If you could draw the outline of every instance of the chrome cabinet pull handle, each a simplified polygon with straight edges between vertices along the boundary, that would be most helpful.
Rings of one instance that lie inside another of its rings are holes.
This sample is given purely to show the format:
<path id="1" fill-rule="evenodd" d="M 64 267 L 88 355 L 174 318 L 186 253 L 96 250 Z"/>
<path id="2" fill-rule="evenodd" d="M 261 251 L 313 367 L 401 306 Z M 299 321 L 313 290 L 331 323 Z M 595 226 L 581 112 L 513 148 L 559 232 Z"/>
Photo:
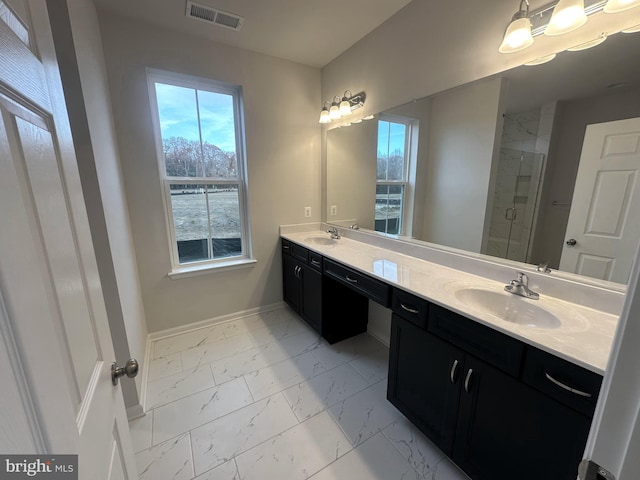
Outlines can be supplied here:
<path id="1" fill-rule="evenodd" d="M 348 275 L 347 274 L 346 279 L 347 281 L 351 283 L 357 284 L 358 282 L 358 280 L 353 278 Z"/>
<path id="2" fill-rule="evenodd" d="M 283 249 L 285 250 L 289 250 L 290 247 L 287 245 L 283 245 Z"/>
<path id="3" fill-rule="evenodd" d="M 455 383 L 455 378 L 457 370 L 459 363 L 457 359 L 453 361 L 452 367 L 450 373 L 450 377 L 451 383 Z"/>
<path id="4" fill-rule="evenodd" d="M 419 313 L 419 310 L 413 307 L 405 305 L 406 304 L 402 303 L 400 304 L 401 308 L 410 313 L 417 314 Z"/>
<path id="5" fill-rule="evenodd" d="M 320 261 L 316 260 L 313 260 L 310 262 L 314 265 L 320 266 Z"/>
<path id="6" fill-rule="evenodd" d="M 545 372 L 545 375 L 547 379 L 559 387 L 570 392 L 583 397 L 587 398 L 591 398 L 592 394 L 578 390 L 568 386 L 552 377 L 551 375 Z"/>
<path id="7" fill-rule="evenodd" d="M 464 386 L 465 392 L 469 393 L 471 391 L 469 390 L 471 377 L 473 373 L 473 369 L 469 369 L 469 371 L 468 371 L 465 379 Z"/>

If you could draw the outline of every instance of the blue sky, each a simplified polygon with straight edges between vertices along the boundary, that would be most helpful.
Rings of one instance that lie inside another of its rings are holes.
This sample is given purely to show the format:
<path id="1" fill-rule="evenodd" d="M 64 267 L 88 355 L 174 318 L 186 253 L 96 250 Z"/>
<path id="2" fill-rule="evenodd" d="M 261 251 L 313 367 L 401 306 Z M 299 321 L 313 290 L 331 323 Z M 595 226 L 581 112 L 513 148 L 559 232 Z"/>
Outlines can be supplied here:
<path id="1" fill-rule="evenodd" d="M 390 122 L 381 120 L 378 124 L 378 153 L 385 155 L 393 153 L 397 149 L 404 155 L 405 144 L 406 126 L 403 124 Z"/>
<path id="2" fill-rule="evenodd" d="M 156 83 L 156 90 L 162 138 L 168 138 L 174 136 L 199 141 L 198 119 L 197 105 L 199 105 L 203 140 L 215 145 L 227 152 L 235 152 L 235 129 L 233 113 L 233 97 L 230 95 L 198 90 L 198 102 L 194 89 Z"/>

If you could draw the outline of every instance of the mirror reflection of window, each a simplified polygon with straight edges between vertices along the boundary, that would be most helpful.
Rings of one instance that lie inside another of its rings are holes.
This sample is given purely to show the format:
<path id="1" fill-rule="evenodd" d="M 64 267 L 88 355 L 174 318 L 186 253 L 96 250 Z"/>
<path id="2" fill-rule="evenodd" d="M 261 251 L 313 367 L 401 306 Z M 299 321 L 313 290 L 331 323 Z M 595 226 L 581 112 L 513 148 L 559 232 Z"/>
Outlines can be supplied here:
<path id="1" fill-rule="evenodd" d="M 378 125 L 377 165 L 376 186 L 375 217 L 375 230 L 384 233 L 398 235 L 403 233 L 403 217 L 406 211 L 406 194 L 407 190 L 410 155 L 411 119 L 396 119 L 392 120 L 379 119 Z"/>

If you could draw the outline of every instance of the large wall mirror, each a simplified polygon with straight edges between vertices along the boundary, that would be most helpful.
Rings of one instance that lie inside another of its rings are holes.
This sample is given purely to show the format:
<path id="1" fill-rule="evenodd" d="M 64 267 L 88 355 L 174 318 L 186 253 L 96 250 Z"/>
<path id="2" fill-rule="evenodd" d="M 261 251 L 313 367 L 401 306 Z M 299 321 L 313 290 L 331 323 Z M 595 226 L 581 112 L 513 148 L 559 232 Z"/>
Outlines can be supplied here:
<path id="1" fill-rule="evenodd" d="M 630 34 L 618 33 L 599 46 L 587 50 L 560 53 L 553 61 L 537 66 L 522 66 L 482 80 L 382 112 L 370 120 L 327 131 L 326 222 L 346 226 L 357 224 L 359 228 L 518 262 L 537 264 L 548 262 L 551 268 L 625 285 L 640 241 L 640 61 L 640 33 Z"/>

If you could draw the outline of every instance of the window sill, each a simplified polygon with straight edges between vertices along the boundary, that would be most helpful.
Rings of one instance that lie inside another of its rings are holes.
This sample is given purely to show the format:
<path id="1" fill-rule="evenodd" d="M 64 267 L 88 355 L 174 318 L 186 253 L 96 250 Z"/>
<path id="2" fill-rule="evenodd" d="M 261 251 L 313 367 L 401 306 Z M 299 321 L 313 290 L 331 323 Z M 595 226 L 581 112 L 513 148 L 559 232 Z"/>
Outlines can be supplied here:
<path id="1" fill-rule="evenodd" d="M 241 268 L 253 267 L 258 262 L 254 259 L 242 259 L 240 260 L 232 260 L 225 262 L 221 262 L 213 264 L 195 265 L 190 265 L 177 267 L 167 274 L 171 280 L 190 277 L 208 274 L 224 272 Z"/>

